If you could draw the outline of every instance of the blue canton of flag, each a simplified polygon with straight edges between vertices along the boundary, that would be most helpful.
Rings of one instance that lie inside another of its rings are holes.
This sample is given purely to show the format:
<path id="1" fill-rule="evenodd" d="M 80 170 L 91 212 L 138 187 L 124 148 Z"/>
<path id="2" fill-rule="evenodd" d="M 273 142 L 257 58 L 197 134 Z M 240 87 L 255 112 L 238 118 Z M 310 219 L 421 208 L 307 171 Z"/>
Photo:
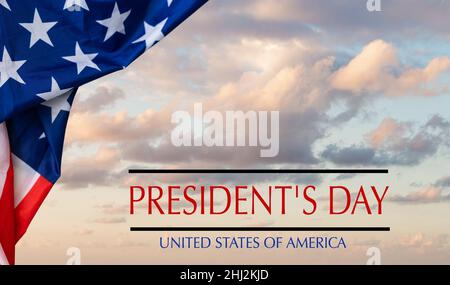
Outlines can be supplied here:
<path id="1" fill-rule="evenodd" d="M 65 130 L 69 114 L 77 88 L 86 83 L 113 72 L 123 69 L 139 56 L 158 42 L 204 4 L 208 0 L 0 0 L 0 130 L 6 129 L 2 139 L 8 138 L 14 176 L 13 187 L 13 229 L 7 229 L 6 224 L 11 224 L 11 220 L 6 220 L 6 215 L 0 216 L 0 263 L 15 263 L 8 231 L 14 231 L 14 244 L 21 238 L 42 202 L 50 189 L 60 176 L 61 162 Z M 6 186 L 0 184 L 0 198 L 7 195 Z M 0 199 L 0 212 L 3 203 Z"/>

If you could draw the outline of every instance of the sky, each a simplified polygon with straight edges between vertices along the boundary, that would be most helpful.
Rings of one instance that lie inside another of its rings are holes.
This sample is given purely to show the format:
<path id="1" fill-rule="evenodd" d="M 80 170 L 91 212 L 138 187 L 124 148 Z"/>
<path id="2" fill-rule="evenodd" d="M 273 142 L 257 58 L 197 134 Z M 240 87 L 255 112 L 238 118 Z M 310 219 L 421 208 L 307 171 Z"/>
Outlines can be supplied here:
<path id="1" fill-rule="evenodd" d="M 84 264 L 211 264 L 232 263 L 255 264 L 366 264 L 368 248 L 378 247 L 384 264 L 450 264 L 450 229 L 447 219 L 450 215 L 450 175 L 449 171 L 450 101 L 450 2 L 443 0 L 382 0 L 382 12 L 369 12 L 363 0 L 318 1 L 296 0 L 212 0 L 165 39 L 126 69 L 81 87 L 71 112 L 65 147 L 62 177 L 40 210 L 24 239 L 18 245 L 17 260 L 19 264 L 64 264 L 68 258 L 66 251 L 71 247 L 80 248 Z M 280 176 L 259 177 L 225 176 L 200 177 L 193 175 L 132 177 L 126 170 L 136 166 L 164 168 L 389 168 L 389 175 L 374 176 L 305 175 L 294 178 L 297 183 L 313 183 L 324 186 L 334 183 L 344 183 L 353 189 L 373 183 L 392 186 L 382 216 L 329 217 L 324 208 L 318 216 L 307 218 L 296 215 L 239 217 L 165 217 L 141 215 L 130 217 L 128 213 L 128 186 L 132 183 L 186 183 L 200 181 L 204 183 L 232 183 L 237 180 L 262 185 L 293 179 Z M 391 226 L 390 233 L 360 233 L 343 235 L 349 242 L 349 249 L 330 251 L 260 250 L 226 251 L 161 250 L 158 245 L 159 233 L 129 233 L 129 227 L 135 225 L 259 226 L 338 225 Z M 202 102 L 206 110 L 280 110 L 280 154 L 273 158 L 260 158 L 255 148 L 175 148 L 170 141 L 172 112 L 179 110 L 191 110 L 195 102 Z"/>

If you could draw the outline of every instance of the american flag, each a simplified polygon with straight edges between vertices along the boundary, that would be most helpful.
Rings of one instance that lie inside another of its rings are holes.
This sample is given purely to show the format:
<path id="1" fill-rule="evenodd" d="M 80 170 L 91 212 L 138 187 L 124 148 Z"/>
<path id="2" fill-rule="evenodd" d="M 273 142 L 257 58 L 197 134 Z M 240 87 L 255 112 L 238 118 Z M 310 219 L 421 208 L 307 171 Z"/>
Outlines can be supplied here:
<path id="1" fill-rule="evenodd" d="M 35 215 L 52 187 L 60 177 L 64 137 L 70 110 L 78 87 L 107 74 L 123 69 L 139 56 L 158 42 L 204 4 L 208 0 L 0 0 L 0 264 L 15 264 L 15 245 L 25 233 Z"/>

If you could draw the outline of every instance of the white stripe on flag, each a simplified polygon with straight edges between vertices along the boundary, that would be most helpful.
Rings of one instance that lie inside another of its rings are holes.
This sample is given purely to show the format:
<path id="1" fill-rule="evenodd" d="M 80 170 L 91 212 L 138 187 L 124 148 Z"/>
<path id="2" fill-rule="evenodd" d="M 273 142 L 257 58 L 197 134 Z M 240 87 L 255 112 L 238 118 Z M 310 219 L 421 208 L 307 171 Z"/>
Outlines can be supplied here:
<path id="1" fill-rule="evenodd" d="M 4 190 L 6 178 L 10 165 L 10 155 L 9 142 L 6 127 L 4 122 L 0 126 L 0 200 Z M 6 257 L 1 242 L 0 244 L 0 265 L 10 265 Z"/>
<path id="2" fill-rule="evenodd" d="M 23 199 L 29 192 L 36 183 L 40 176 L 40 175 L 24 162 L 20 159 L 14 155 L 12 155 L 12 158 L 14 170 L 14 207 L 17 207 Z"/>
<path id="3" fill-rule="evenodd" d="M 0 243 L 0 265 L 9 265 L 8 261 L 5 255 L 2 247 Z"/>
<path id="4" fill-rule="evenodd" d="M 6 127 L 4 123 L 3 123 L 1 124 L 0 125 L 0 198 L 1 198 L 6 179 L 6 176 L 9 169 L 10 163 L 10 158 L 9 141 L 8 139 Z"/>

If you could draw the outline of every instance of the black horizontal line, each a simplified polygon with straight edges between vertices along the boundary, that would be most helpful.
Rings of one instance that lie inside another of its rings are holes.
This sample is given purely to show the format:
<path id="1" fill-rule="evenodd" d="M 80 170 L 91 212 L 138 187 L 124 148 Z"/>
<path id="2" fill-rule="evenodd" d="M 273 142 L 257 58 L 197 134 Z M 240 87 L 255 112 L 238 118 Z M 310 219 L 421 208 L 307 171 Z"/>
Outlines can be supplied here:
<path id="1" fill-rule="evenodd" d="M 272 174 L 332 174 L 388 174 L 390 170 L 386 169 L 130 169 L 128 174 Z"/>
<path id="2" fill-rule="evenodd" d="M 320 232 L 386 232 L 390 231 L 390 227 L 130 227 L 130 232 L 160 232 L 164 231 L 173 232 L 191 232 L 195 231 L 212 232 L 229 232 L 233 231 L 240 232 L 250 232 L 254 231 L 269 232 L 293 232 L 297 231 L 302 232 L 311 232 L 315 231 Z"/>

